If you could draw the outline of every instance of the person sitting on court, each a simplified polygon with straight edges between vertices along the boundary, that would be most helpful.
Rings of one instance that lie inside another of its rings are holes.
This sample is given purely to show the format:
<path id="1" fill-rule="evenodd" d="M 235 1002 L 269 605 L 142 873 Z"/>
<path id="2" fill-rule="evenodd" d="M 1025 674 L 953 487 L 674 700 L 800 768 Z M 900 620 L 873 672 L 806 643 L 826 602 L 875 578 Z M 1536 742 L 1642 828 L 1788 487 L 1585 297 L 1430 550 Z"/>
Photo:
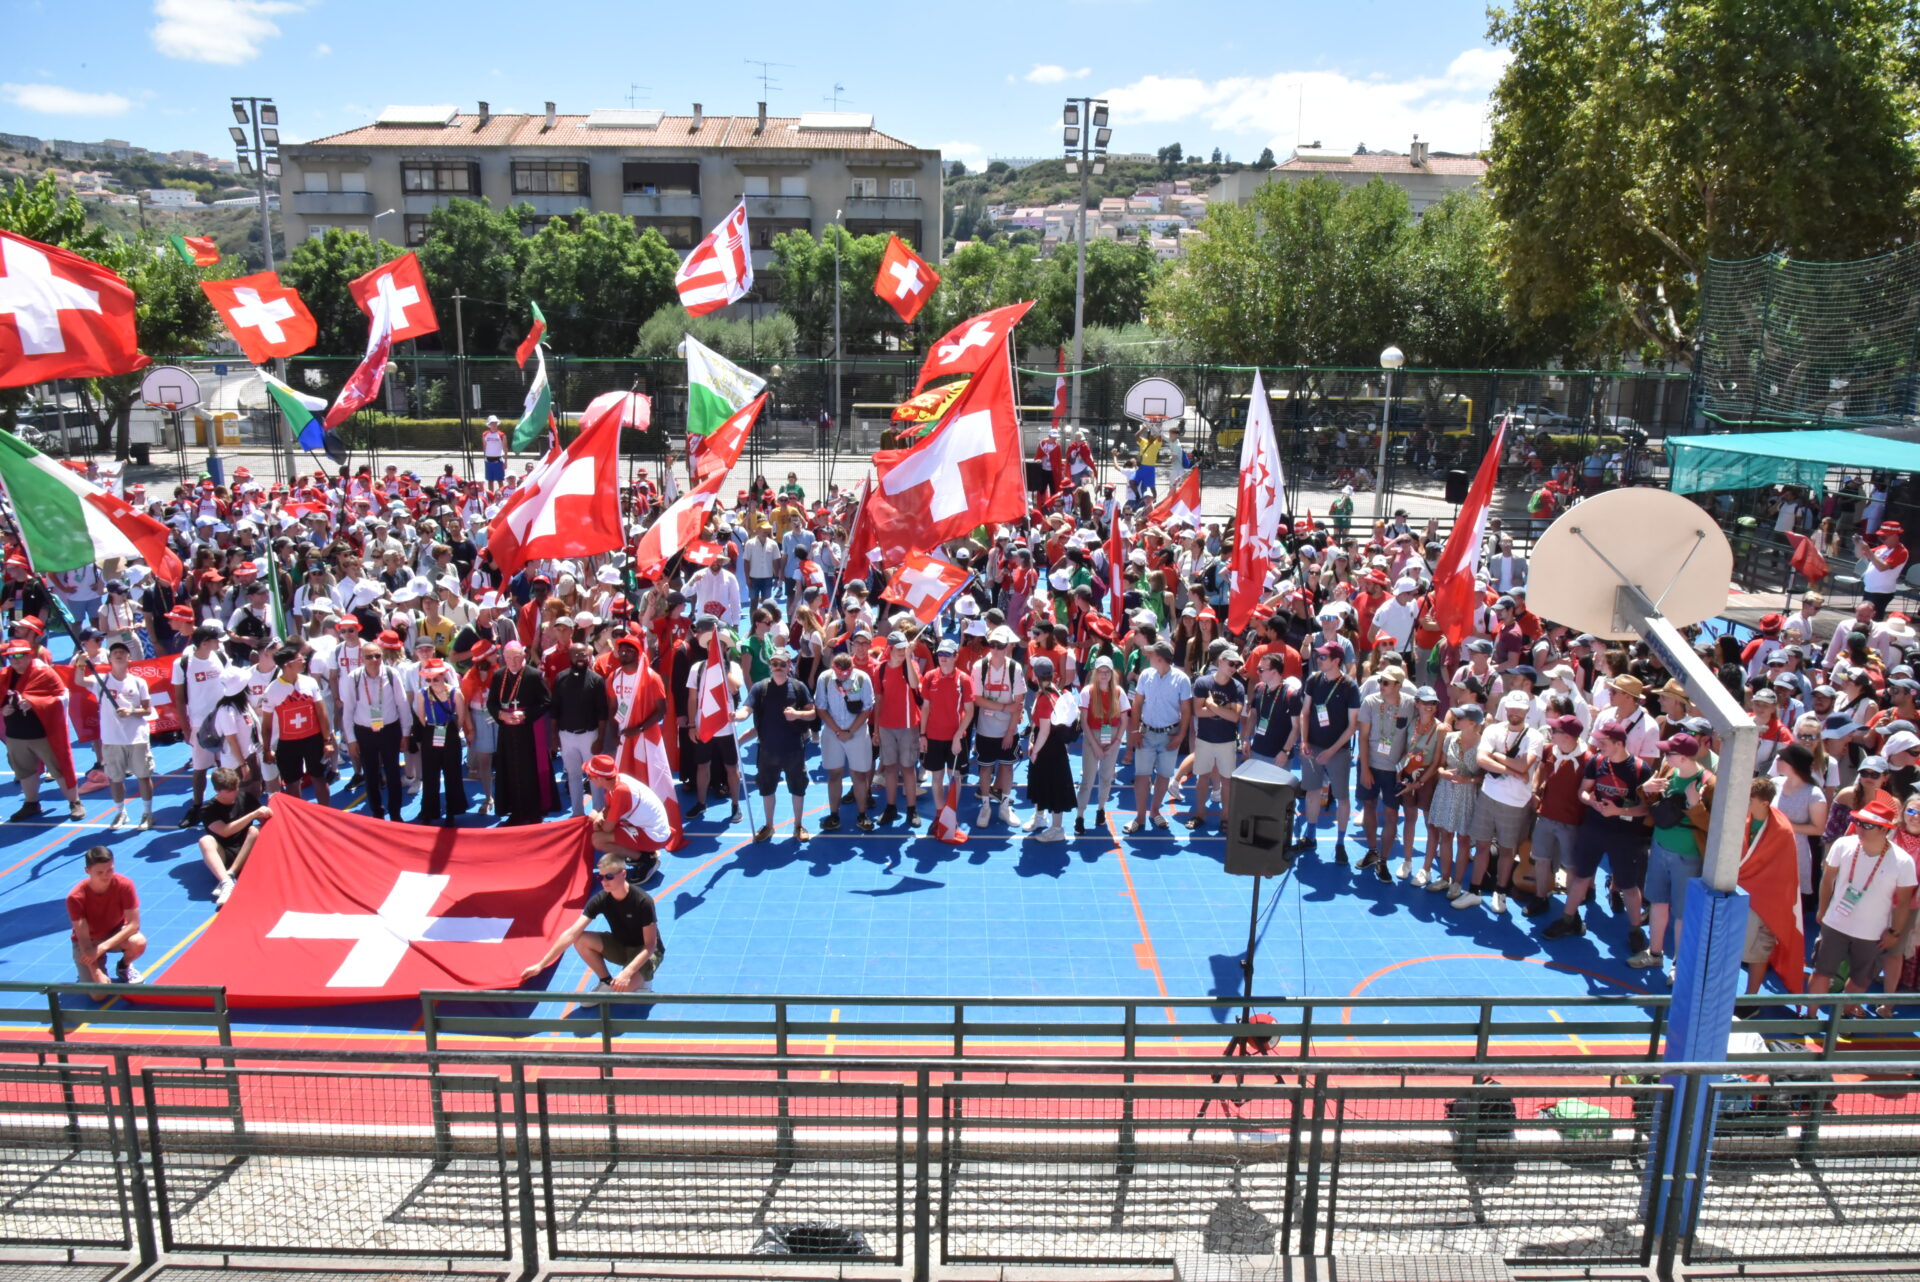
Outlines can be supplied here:
<path id="1" fill-rule="evenodd" d="M 592 825 L 592 848 L 600 854 L 618 854 L 632 865 L 632 879 L 637 885 L 646 882 L 659 862 L 657 852 L 670 844 L 674 832 L 664 803 L 643 781 L 618 771 L 615 759 L 609 754 L 596 754 L 584 764 L 584 773 L 595 792 L 605 791 L 602 806 L 587 813 Z"/>
<path id="2" fill-rule="evenodd" d="M 213 898 L 216 909 L 222 907 L 232 892 L 234 880 L 256 843 L 260 823 L 271 817 L 271 810 L 256 797 L 242 792 L 240 772 L 222 766 L 211 773 L 214 797 L 202 810 L 206 831 L 198 843 L 203 860 L 215 879 Z"/>
<path id="3" fill-rule="evenodd" d="M 594 992 L 651 992 L 651 981 L 665 955 L 653 898 L 631 883 L 624 853 L 612 850 L 601 852 L 597 865 L 603 887 L 588 899 L 579 918 L 560 932 L 540 960 L 522 970 L 521 981 L 524 986 L 554 962 L 570 945 L 599 979 Z M 588 930 L 595 918 L 605 916 L 609 930 Z"/>
<path id="4" fill-rule="evenodd" d="M 109 983 L 106 961 L 111 954 L 119 953 L 122 957 L 112 979 L 119 983 L 139 983 L 143 977 L 133 963 L 145 952 L 148 942 L 141 932 L 138 896 L 132 880 L 115 872 L 113 852 L 102 845 L 89 848 L 84 859 L 86 877 L 67 894 L 66 907 L 72 926 L 71 945 L 80 983 Z"/>

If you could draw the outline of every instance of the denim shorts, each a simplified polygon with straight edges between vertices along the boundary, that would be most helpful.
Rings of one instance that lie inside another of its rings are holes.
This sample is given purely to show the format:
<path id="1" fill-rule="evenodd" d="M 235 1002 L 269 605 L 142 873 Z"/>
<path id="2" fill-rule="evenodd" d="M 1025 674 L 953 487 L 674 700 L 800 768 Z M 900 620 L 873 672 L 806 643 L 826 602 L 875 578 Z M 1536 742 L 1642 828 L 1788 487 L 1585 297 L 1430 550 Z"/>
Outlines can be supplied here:
<path id="1" fill-rule="evenodd" d="M 1645 887 L 1646 902 L 1670 905 L 1672 917 L 1677 920 L 1683 916 L 1687 881 L 1701 876 L 1703 860 L 1701 856 L 1683 855 L 1654 843 L 1651 848 Z"/>
<path id="2" fill-rule="evenodd" d="M 1143 727 L 1141 744 L 1135 753 L 1134 770 L 1136 779 L 1151 779 L 1157 775 L 1171 779 L 1178 769 L 1181 754 L 1170 743 L 1174 730 L 1155 730 Z"/>

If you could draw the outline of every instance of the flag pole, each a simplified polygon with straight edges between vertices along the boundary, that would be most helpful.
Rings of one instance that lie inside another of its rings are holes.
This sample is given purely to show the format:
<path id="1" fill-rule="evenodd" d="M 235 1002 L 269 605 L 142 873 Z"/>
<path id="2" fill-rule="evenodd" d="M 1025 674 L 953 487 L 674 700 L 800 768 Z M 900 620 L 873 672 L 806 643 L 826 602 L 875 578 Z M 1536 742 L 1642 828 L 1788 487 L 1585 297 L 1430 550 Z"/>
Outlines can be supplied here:
<path id="1" fill-rule="evenodd" d="M 863 479 L 860 502 L 856 506 L 855 517 L 847 532 L 847 546 L 850 551 L 854 544 L 872 487 L 872 478 Z M 847 570 L 847 560 L 843 559 L 836 576 L 830 603 L 839 601 L 841 589 L 844 584 Z"/>

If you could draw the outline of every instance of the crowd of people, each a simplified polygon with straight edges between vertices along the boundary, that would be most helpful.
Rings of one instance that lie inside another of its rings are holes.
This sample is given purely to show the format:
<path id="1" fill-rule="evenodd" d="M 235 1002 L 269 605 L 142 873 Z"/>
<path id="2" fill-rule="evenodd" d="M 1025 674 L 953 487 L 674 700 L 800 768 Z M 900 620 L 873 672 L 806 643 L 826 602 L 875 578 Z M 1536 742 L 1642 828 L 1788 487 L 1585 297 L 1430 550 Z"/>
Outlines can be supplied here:
<path id="1" fill-rule="evenodd" d="M 148 734 L 157 692 L 127 666 L 148 655 L 173 656 L 169 686 L 191 754 L 188 805 L 164 821 L 206 830 L 200 846 L 222 903 L 278 793 L 360 804 L 375 818 L 422 823 L 590 816 L 604 868 L 624 861 L 638 895 L 656 852 L 718 805 L 737 823 L 752 809 L 756 840 L 806 839 L 817 770 L 827 803 L 817 827 L 916 838 L 951 796 L 976 833 L 1023 831 L 1039 842 L 1143 839 L 1177 824 L 1198 835 L 1225 823 L 1237 766 L 1258 757 L 1299 772 L 1293 848 L 1467 913 L 1512 913 L 1549 940 L 1595 932 L 1634 969 L 1658 969 L 1676 954 L 1690 881 L 1700 877 L 1719 743 L 1682 684 L 1646 645 L 1610 643 L 1539 618 L 1528 606 L 1525 541 L 1491 518 L 1472 634 L 1450 646 L 1433 617 L 1432 574 L 1442 543 L 1407 520 L 1290 521 L 1252 625 L 1229 632 L 1231 534 L 1218 523 L 1158 525 L 1053 436 L 1039 455 L 1059 484 L 1038 492 L 1028 521 L 983 529 L 943 550 L 970 578 L 932 622 L 883 598 L 892 566 L 844 564 L 856 495 L 756 477 L 714 508 L 703 537 L 662 567 L 638 565 L 634 549 L 500 574 L 486 546 L 487 523 L 514 482 L 359 468 L 269 484 L 245 475 L 128 497 L 170 525 L 187 574 L 174 586 L 137 562 L 44 578 L 11 553 L 0 602 L 10 622 L 0 700 L 24 820 L 41 815 L 40 776 L 50 774 L 78 812 L 72 752 L 89 750 L 116 804 L 110 823 L 156 824 Z M 1748 639 L 1700 634 L 1700 655 L 1762 727 L 1759 775 L 1727 784 L 1751 793 L 1742 878 L 1755 908 L 1744 957 L 1756 991 L 1769 971 L 1794 992 L 1844 972 L 1850 992 L 1915 983 L 1914 858 L 1920 851 L 1920 683 L 1911 657 L 1920 637 L 1874 581 L 1858 609 L 1831 625 L 1816 593 Z M 45 622 L 57 613 L 75 621 L 79 697 L 99 700 L 97 742 L 59 743 Z M 644 983 L 660 960 L 656 944 L 568 939 L 598 972 Z M 635 468 L 623 499 L 635 539 L 665 507 L 674 478 Z M 693 703 L 718 650 L 731 714 L 723 729 L 702 735 Z M 82 975 L 101 977 L 105 946 L 139 938 L 98 915 L 74 946 Z M 1898 570 L 1907 558 L 1898 524 L 1881 519 L 1861 546 L 1877 570 Z M 663 742 L 672 773 L 643 783 L 636 746 L 650 734 Z M 1108 531 L 1129 516 L 1123 560 L 1113 564 Z M 129 895 L 109 874 L 74 893 Z"/>

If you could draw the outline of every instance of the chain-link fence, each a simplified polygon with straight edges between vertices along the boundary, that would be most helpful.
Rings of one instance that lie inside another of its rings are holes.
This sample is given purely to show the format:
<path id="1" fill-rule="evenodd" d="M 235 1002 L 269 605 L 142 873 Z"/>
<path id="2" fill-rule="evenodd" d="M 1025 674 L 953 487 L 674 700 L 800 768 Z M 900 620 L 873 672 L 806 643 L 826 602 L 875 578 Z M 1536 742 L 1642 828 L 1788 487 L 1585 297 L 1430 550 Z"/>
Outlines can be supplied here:
<path id="1" fill-rule="evenodd" d="M 211 1066 L 178 1047 L 64 1048 L 72 1063 L 0 1064 L 0 1241 L 132 1252 L 148 1263 L 167 1253 L 518 1261 L 759 1259 L 900 1265 L 923 1279 L 938 1265 L 1202 1266 L 1249 1258 L 1277 1271 L 1289 1256 L 1396 1262 L 1387 1276 L 1415 1278 L 1484 1265 L 1647 1268 L 1683 1257 L 1719 1266 L 1810 1259 L 1888 1264 L 1920 1260 L 1920 1063 L 1839 1066 L 1805 1061 L 1651 1067 L 1586 1060 L 1410 1065 L 1374 1062 L 913 1059 L 806 1058 L 222 1049 Z"/>

